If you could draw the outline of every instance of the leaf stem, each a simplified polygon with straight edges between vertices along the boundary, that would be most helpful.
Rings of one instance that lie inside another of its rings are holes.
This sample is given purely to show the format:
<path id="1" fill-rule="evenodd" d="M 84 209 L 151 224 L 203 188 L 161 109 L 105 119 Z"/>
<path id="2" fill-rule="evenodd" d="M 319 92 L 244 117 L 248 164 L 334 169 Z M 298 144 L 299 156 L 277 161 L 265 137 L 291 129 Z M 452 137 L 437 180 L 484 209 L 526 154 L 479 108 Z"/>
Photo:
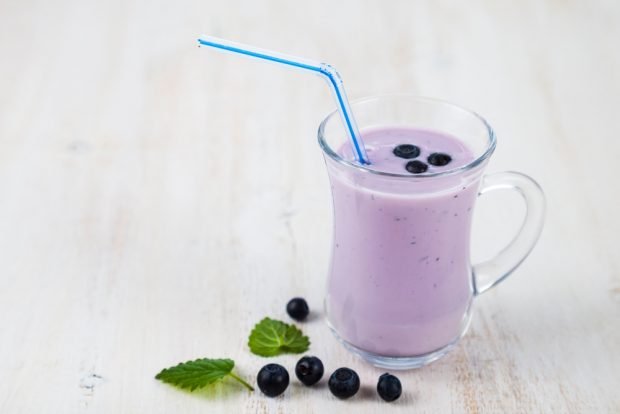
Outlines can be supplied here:
<path id="1" fill-rule="evenodd" d="M 251 391 L 254 391 L 254 388 L 248 383 L 238 376 L 236 375 L 235 375 L 232 371 L 227 374 L 239 382 Z"/>

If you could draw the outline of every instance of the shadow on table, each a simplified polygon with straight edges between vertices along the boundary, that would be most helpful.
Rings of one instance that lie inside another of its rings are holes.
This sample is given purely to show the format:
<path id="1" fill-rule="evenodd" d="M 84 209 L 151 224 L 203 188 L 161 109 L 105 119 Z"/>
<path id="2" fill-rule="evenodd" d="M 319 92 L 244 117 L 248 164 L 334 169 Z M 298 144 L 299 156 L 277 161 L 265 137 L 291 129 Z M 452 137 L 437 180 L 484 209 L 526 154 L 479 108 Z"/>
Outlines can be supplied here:
<path id="1" fill-rule="evenodd" d="M 535 372 L 544 368 L 559 367 L 567 374 L 574 373 L 582 369 L 581 364 L 588 364 L 587 359 L 594 357 L 583 351 L 603 347 L 613 335 L 612 328 L 603 322 L 612 311 L 610 303 L 597 302 L 590 298 L 588 302 L 584 299 L 577 304 L 568 300 L 560 306 L 549 306 L 544 303 L 530 303 L 517 312 L 514 307 L 508 311 L 496 306 L 476 312 L 469 331 L 454 350 L 444 358 L 417 371 L 421 373 L 432 373 L 439 377 L 447 378 L 455 375 L 480 381 L 495 381 L 493 375 L 502 369 L 510 371 L 512 379 L 517 379 L 518 373 Z M 580 355 L 582 359 L 566 364 L 571 355 Z"/>
<path id="2" fill-rule="evenodd" d="M 226 400 L 233 397 L 237 397 L 241 394 L 246 393 L 250 393 L 250 391 L 241 385 L 236 383 L 236 381 L 229 379 L 225 379 L 200 389 L 192 391 L 175 388 L 174 392 L 181 392 L 191 397 L 200 399 L 211 400 L 217 400 L 219 401 Z M 255 388 L 255 392 L 259 392 L 261 391 Z"/>

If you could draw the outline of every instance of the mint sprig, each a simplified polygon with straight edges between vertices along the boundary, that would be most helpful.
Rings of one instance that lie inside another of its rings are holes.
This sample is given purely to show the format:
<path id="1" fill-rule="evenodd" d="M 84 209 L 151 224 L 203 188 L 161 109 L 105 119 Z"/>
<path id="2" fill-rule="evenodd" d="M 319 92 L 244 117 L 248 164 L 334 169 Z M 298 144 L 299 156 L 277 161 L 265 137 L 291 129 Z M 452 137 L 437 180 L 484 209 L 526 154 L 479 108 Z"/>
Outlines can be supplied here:
<path id="1" fill-rule="evenodd" d="M 155 376 L 155 378 L 164 382 L 191 391 L 202 388 L 228 376 L 234 379 L 251 391 L 255 391 L 252 386 L 232 372 L 235 364 L 233 360 L 229 359 L 213 359 L 203 358 L 192 361 L 188 361 L 169 368 L 164 369 Z"/>
<path id="2" fill-rule="evenodd" d="M 267 318 L 263 318 L 252 330 L 248 341 L 248 345 L 252 353 L 261 356 L 269 357 L 279 355 L 285 353 L 302 353 L 308 350 L 310 343 L 309 338 L 303 335 L 302 331 L 294 325 L 290 325 L 280 321 Z"/>

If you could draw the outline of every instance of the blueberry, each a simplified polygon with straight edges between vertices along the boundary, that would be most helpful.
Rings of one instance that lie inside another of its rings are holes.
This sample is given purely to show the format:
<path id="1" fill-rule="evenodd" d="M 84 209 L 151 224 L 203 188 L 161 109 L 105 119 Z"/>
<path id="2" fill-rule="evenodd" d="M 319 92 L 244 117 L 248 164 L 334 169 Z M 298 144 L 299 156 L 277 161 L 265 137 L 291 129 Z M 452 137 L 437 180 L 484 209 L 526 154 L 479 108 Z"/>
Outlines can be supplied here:
<path id="1" fill-rule="evenodd" d="M 268 397 L 275 397 L 283 393 L 289 385 L 289 375 L 286 369 L 281 365 L 271 363 L 273 364 L 268 364 L 261 368 L 257 377 L 257 383 L 261 391 Z"/>
<path id="2" fill-rule="evenodd" d="M 417 146 L 410 144 L 402 144 L 395 147 L 393 151 L 394 155 L 401 158 L 408 159 L 416 158 L 420 154 L 420 150 Z"/>
<path id="3" fill-rule="evenodd" d="M 356 372 L 346 367 L 337 369 L 331 376 L 328 382 L 329 388 L 333 395 L 341 399 L 346 399 L 351 397 L 357 393 L 360 387 L 360 380 Z"/>
<path id="4" fill-rule="evenodd" d="M 444 166 L 451 162 L 452 159 L 450 155 L 443 153 L 432 153 L 427 159 L 428 163 L 434 166 Z"/>
<path id="5" fill-rule="evenodd" d="M 402 392 L 402 388 L 400 380 L 396 376 L 386 373 L 379 377 L 379 380 L 377 386 L 377 391 L 382 399 L 388 402 L 394 401 L 400 397 Z"/>
<path id="6" fill-rule="evenodd" d="M 428 168 L 428 165 L 420 161 L 416 160 L 412 161 L 411 161 L 406 164 L 406 170 L 411 173 L 413 174 L 417 174 L 426 172 Z"/>
<path id="7" fill-rule="evenodd" d="M 290 317 L 298 321 L 302 321 L 308 316 L 309 312 L 309 308 L 307 302 L 302 298 L 297 297 L 290 300 L 287 305 L 286 310 Z"/>
<path id="8" fill-rule="evenodd" d="M 324 368 L 322 362 L 319 358 L 312 356 L 305 356 L 300 359 L 297 363 L 295 368 L 295 372 L 298 379 L 305 385 L 309 386 L 313 385 L 319 381 L 322 377 L 324 373 Z"/>

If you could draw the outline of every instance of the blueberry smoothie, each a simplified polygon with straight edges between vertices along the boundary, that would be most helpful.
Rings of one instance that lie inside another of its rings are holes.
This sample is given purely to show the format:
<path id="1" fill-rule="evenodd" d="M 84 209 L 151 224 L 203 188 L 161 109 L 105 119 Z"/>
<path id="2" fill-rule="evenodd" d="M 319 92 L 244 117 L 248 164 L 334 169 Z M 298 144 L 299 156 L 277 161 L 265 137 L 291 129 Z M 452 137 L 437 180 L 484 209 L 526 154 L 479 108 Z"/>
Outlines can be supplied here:
<path id="1" fill-rule="evenodd" d="M 472 211 L 479 185 L 479 175 L 449 174 L 437 177 L 424 177 L 434 173 L 445 172 L 467 165 L 475 159 L 473 152 L 457 138 L 440 132 L 405 127 L 370 128 L 361 132 L 371 163 L 367 168 L 378 172 L 407 175 L 403 177 L 387 176 L 349 168 L 347 172 L 335 162 L 328 163 L 334 203 L 334 241 L 326 304 L 329 321 L 341 338 L 358 349 L 379 355 L 399 357 L 422 355 L 438 350 L 457 340 L 466 328 L 473 294 L 469 246 Z M 352 161 L 354 156 L 346 143 L 338 152 L 343 159 Z"/>

